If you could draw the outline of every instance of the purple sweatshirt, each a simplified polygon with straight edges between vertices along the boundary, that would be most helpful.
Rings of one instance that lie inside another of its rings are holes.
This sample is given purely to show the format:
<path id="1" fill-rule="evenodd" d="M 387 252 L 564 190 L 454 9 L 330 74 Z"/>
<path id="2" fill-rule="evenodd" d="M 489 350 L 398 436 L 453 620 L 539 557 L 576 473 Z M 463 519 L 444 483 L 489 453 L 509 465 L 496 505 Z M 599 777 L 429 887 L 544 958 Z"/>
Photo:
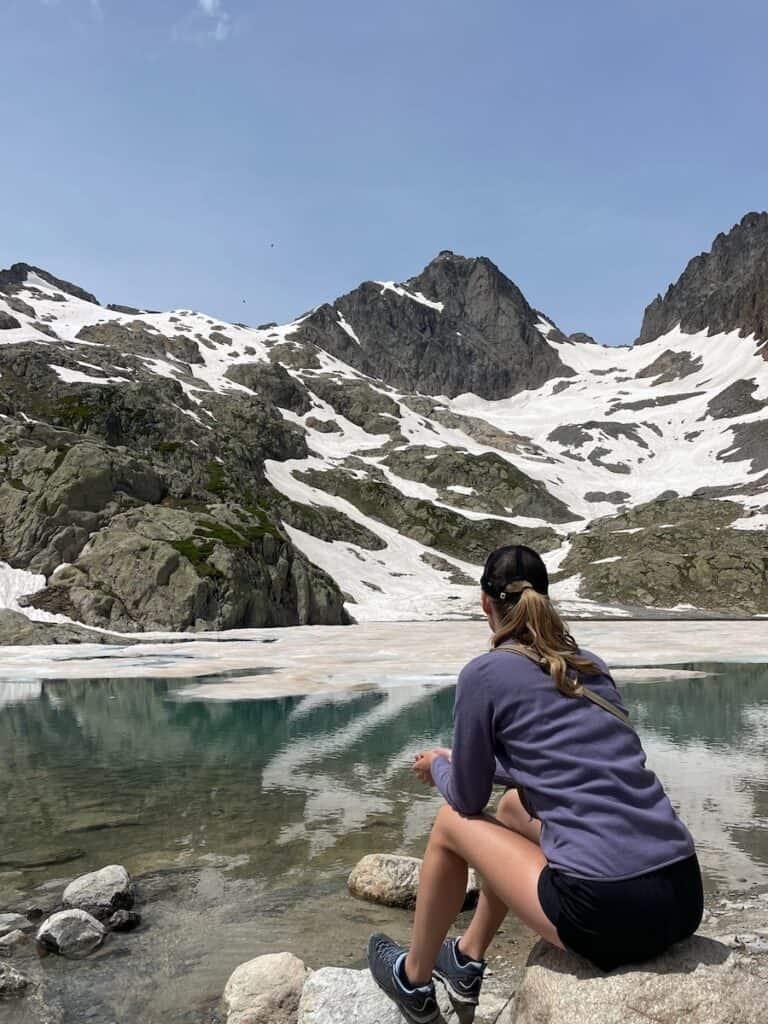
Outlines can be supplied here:
<path id="1" fill-rule="evenodd" d="M 656 775 L 645 766 L 645 752 L 634 730 L 586 698 L 568 698 L 558 691 L 552 678 L 527 657 L 507 652 L 490 652 L 473 659 L 459 675 L 455 704 L 452 761 L 440 756 L 432 762 L 432 779 L 448 803 L 463 815 L 480 814 L 488 802 L 494 783 L 523 786 L 527 808 L 542 822 L 541 847 L 551 866 L 576 877 L 609 880 L 630 878 L 686 858 L 695 851 L 692 837 L 673 809 Z M 602 668 L 601 676 L 584 677 L 584 684 L 626 711 L 606 664 L 588 650 L 579 652 Z"/>

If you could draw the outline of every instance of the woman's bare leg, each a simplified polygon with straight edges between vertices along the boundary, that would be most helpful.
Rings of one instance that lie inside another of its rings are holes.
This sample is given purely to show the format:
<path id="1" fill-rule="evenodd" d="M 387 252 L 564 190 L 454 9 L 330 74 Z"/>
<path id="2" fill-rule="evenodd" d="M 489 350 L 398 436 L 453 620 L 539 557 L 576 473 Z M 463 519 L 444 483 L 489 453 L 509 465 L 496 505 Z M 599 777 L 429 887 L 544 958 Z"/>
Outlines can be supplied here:
<path id="1" fill-rule="evenodd" d="M 445 804 L 438 813 L 428 845 L 421 873 L 411 947 L 405 965 L 406 976 L 413 985 L 424 984 L 429 981 L 440 948 L 464 901 L 468 863 L 476 868 L 498 900 L 540 935 L 558 947 L 563 948 L 554 926 L 545 915 L 538 898 L 537 885 L 539 875 L 548 862 L 537 844 L 490 817 L 463 817 Z"/>
<path id="2" fill-rule="evenodd" d="M 509 910 L 507 906 L 490 887 L 484 879 L 476 909 L 470 924 L 459 942 L 459 951 L 473 960 L 482 960 L 493 939 L 496 935 Z M 532 819 L 521 803 L 520 798 L 515 790 L 508 790 L 499 802 L 495 816 L 504 826 L 524 836 L 538 845 L 541 831 L 541 822 L 537 819 Z"/>

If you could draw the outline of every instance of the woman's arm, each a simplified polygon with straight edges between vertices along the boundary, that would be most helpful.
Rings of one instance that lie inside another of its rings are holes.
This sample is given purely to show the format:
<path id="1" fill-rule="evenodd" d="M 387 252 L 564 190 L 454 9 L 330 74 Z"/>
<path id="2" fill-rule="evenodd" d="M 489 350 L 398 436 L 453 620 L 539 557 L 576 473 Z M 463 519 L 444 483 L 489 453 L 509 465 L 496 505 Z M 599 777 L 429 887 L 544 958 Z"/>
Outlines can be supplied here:
<path id="1" fill-rule="evenodd" d="M 436 786 L 449 804 L 460 813 L 470 815 L 480 813 L 486 806 L 490 797 L 497 769 L 494 747 L 493 704 L 487 689 L 482 665 L 472 663 L 461 672 L 458 683 L 454 713 L 454 735 L 451 760 L 441 755 L 431 761 L 431 774 Z"/>

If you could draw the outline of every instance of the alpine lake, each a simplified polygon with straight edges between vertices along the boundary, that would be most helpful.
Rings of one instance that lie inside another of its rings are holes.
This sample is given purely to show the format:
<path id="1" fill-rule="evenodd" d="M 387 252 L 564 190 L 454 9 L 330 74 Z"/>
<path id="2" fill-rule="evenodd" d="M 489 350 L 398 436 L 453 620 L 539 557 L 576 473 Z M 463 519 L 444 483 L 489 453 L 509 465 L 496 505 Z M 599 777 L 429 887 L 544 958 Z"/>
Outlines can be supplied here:
<path id="1" fill-rule="evenodd" d="M 0 910 L 52 909 L 72 878 L 110 863 L 125 864 L 135 881 L 142 926 L 128 935 L 113 934 L 99 951 L 81 962 L 38 956 L 31 942 L 11 962 L 35 977 L 35 996 L 0 1003 L 2 1024 L 204 1024 L 221 1020 L 218 1002 L 227 978 L 238 964 L 263 953 L 290 950 L 310 965 L 364 966 L 364 943 L 372 930 L 384 930 L 404 941 L 409 932 L 411 913 L 355 901 L 346 890 L 346 876 L 359 857 L 375 851 L 421 855 L 440 797 L 417 782 L 409 769 L 414 753 L 427 746 L 450 744 L 455 673 L 371 681 L 364 659 L 351 663 L 356 685 L 288 696 L 230 695 L 245 676 L 257 687 L 270 669 L 229 668 L 183 679 L 165 674 L 115 677 L 104 670 L 104 651 L 88 677 L 68 678 L 2 669 L 0 681 Z M 708 892 L 742 890 L 768 885 L 768 662 L 677 661 L 665 668 L 657 659 L 645 680 L 636 667 L 619 686 L 653 767 L 695 838 Z M 491 953 L 512 960 L 530 949 L 532 934 L 510 919 Z"/>

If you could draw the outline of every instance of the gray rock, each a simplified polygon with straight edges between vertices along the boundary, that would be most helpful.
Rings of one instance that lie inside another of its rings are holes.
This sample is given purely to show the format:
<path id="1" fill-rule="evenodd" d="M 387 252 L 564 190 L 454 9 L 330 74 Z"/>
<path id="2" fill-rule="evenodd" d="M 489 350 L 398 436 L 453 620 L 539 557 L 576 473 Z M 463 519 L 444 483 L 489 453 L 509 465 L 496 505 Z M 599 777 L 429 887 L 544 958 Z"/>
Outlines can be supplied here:
<path id="1" fill-rule="evenodd" d="M 368 970 L 360 970 L 326 967 L 312 973 L 305 983 L 300 1002 L 297 1024 L 403 1024 L 404 1019 L 390 999 L 376 986 Z M 441 1015 L 439 1019 L 444 1024 L 496 1024 L 513 1024 L 508 1014 L 517 983 L 516 971 L 511 971 L 498 978 L 490 976 L 485 980 L 479 1006 L 473 1016 L 471 1008 L 452 1005 L 440 983 L 436 988 Z"/>
<path id="2" fill-rule="evenodd" d="M 25 916 L 13 913 L 0 914 L 0 937 L 7 935 L 17 930 L 24 932 L 29 932 L 34 931 L 34 925 Z"/>
<path id="3" fill-rule="evenodd" d="M 668 609 L 682 603 L 713 614 L 748 615 L 768 612 L 768 555 L 762 530 L 731 529 L 731 521 L 744 516 L 743 506 L 735 502 L 695 497 L 658 499 L 592 522 L 588 529 L 571 536 L 571 549 L 559 568 L 555 581 L 581 574 L 580 595 L 599 602 L 635 607 Z"/>
<path id="4" fill-rule="evenodd" d="M 737 329 L 742 336 L 754 333 L 758 339 L 768 339 L 768 213 L 747 213 L 727 234 L 720 233 L 714 241 L 710 252 L 701 254 L 690 261 L 677 282 L 669 287 L 664 297 L 659 296 L 646 308 L 641 331 L 636 344 L 652 341 L 679 324 L 684 332 L 707 330 L 711 334 Z"/>
<path id="5" fill-rule="evenodd" d="M 25 315 L 32 319 L 36 319 L 36 314 L 34 308 L 22 300 L 14 296 L 7 296 L 6 301 L 9 308 L 15 312 Z"/>
<path id="6" fill-rule="evenodd" d="M 23 645 L 88 643 L 125 645 L 135 643 L 133 641 L 88 629 L 79 625 L 62 623 L 38 622 L 30 619 L 24 614 L 7 609 L 0 609 L 0 645 Z"/>
<path id="7" fill-rule="evenodd" d="M 585 500 L 593 502 L 608 502 L 614 504 L 624 504 L 630 497 L 629 493 L 619 490 L 609 492 L 597 491 L 590 491 L 585 493 Z"/>
<path id="8" fill-rule="evenodd" d="M 7 290 L 12 290 L 25 283 L 28 274 L 33 273 L 66 294 L 79 298 L 84 301 L 98 305 L 98 301 L 92 294 L 65 280 L 58 278 L 41 268 L 24 263 L 16 263 L 7 270 L 0 270 L 0 291 Z"/>
<path id="9" fill-rule="evenodd" d="M 239 965 L 227 981 L 223 999 L 227 1014 L 227 1024 L 295 1024 L 301 996 L 308 973 L 304 963 L 289 952 L 264 955 Z"/>
<path id="10" fill-rule="evenodd" d="M 707 412 L 712 418 L 719 419 L 732 418 L 759 411 L 768 406 L 768 402 L 753 398 L 753 393 L 758 387 L 758 382 L 755 378 L 739 380 L 735 382 L 716 395 L 707 405 Z"/>
<path id="11" fill-rule="evenodd" d="M 111 518 L 109 525 L 91 537 L 87 548 L 74 564 L 60 570 L 50 579 L 48 587 L 28 601 L 36 607 L 62 613 L 80 622 L 118 631 L 211 629 L 308 624 L 342 624 L 348 621 L 341 593 L 332 579 L 299 555 L 279 528 L 262 510 L 245 510 L 235 506 L 211 505 L 208 512 L 156 506 L 144 506 Z"/>
<path id="12" fill-rule="evenodd" d="M 348 887 L 351 894 L 360 899 L 389 906 L 411 908 L 415 905 L 422 862 L 420 858 L 390 854 L 380 853 L 365 856 L 354 867 L 348 878 Z M 467 893 L 465 906 L 471 906 L 476 900 L 479 890 L 479 881 L 474 871 L 470 869 L 467 885 Z"/>
<path id="13" fill-rule="evenodd" d="M 30 983 L 28 978 L 22 973 L 6 964 L 0 964 L 0 997 L 9 996 L 18 996 L 23 995 Z"/>
<path id="14" fill-rule="evenodd" d="M 602 438 L 603 434 L 615 439 L 627 439 L 642 449 L 648 450 L 649 446 L 642 437 L 636 424 L 616 421 L 587 421 L 582 423 L 562 425 L 556 428 L 549 434 L 548 439 L 572 448 L 581 448 L 584 444 Z"/>
<path id="15" fill-rule="evenodd" d="M 469 586 L 478 586 L 478 580 L 469 576 L 447 560 L 430 552 L 422 552 L 419 559 L 434 569 L 447 574 L 450 582 L 454 585 Z"/>
<path id="16" fill-rule="evenodd" d="M 337 466 L 327 471 L 313 470 L 294 473 L 296 478 L 329 493 L 345 498 L 367 515 L 384 523 L 423 545 L 475 564 L 482 564 L 490 551 L 499 546 L 515 542 L 529 544 L 540 551 L 550 551 L 561 543 L 560 537 L 549 527 L 532 528 L 513 526 L 498 518 L 471 519 L 455 510 L 438 506 L 428 500 L 407 497 L 386 481 L 375 467 L 366 464 L 364 470 L 352 465 L 347 470 Z"/>
<path id="17" fill-rule="evenodd" d="M 667 953 L 651 962 L 620 969 L 604 974 L 585 961 L 540 941 L 530 956 L 517 999 L 515 1024 L 633 1024 L 679 1024 L 683 1021 L 694 1021 L 698 1024 L 765 1024 L 768 1001 L 768 959 L 735 952 L 722 942 L 699 935 L 672 947 Z"/>
<path id="18" fill-rule="evenodd" d="M 225 376 L 266 398 L 277 407 L 288 409 L 300 416 L 309 411 L 311 404 L 307 391 L 278 363 L 264 362 L 255 363 L 237 363 L 227 369 Z"/>
<path id="19" fill-rule="evenodd" d="M 341 433 L 341 428 L 335 419 L 321 419 L 311 416 L 306 419 L 306 426 L 319 432 L 324 433 Z"/>
<path id="20" fill-rule="evenodd" d="M 297 1024 L 399 1024 L 403 1024 L 404 1019 L 393 1003 L 383 994 L 373 981 L 369 971 L 327 967 L 312 973 L 306 981 L 299 1004 Z"/>
<path id="21" fill-rule="evenodd" d="M 130 876 L 126 869 L 120 865 L 108 865 L 101 869 L 81 876 L 70 883 L 63 892 L 62 902 L 64 907 L 83 910 L 100 920 L 108 919 L 116 910 L 130 910 L 134 902 L 134 891 Z"/>
<path id="22" fill-rule="evenodd" d="M 106 925 L 110 931 L 125 932 L 133 931 L 140 926 L 142 919 L 138 913 L 124 909 L 120 909 L 113 913 L 106 921 Z"/>
<path id="23" fill-rule="evenodd" d="M 27 935 L 23 932 L 19 930 L 14 930 L 0 937 L 0 956 L 10 956 L 17 948 L 25 943 L 28 939 Z"/>
<path id="24" fill-rule="evenodd" d="M 436 489 L 440 500 L 458 507 L 466 507 L 489 514 L 525 516 L 544 519 L 549 522 L 558 523 L 573 521 L 576 517 L 563 502 L 553 496 L 544 485 L 519 470 L 499 454 L 489 452 L 476 455 L 457 449 L 442 448 L 436 451 L 422 446 L 412 446 L 406 449 L 399 448 L 386 457 L 385 463 L 396 475 L 424 483 Z M 471 489 L 473 493 L 467 496 L 448 488 L 457 485 Z"/>
<path id="25" fill-rule="evenodd" d="M 0 330 L 10 330 L 19 328 L 21 325 L 20 321 L 15 317 L 8 313 L 0 309 Z"/>
<path id="26" fill-rule="evenodd" d="M 107 933 L 105 927 L 94 917 L 81 909 L 68 909 L 56 913 L 44 921 L 37 933 L 36 940 L 42 950 L 75 959 L 85 957 L 101 946 Z"/>
<path id="27" fill-rule="evenodd" d="M 527 388 L 535 388 L 552 378 L 574 375 L 535 327 L 540 317 L 516 286 L 488 258 L 467 258 L 444 250 L 418 275 L 401 286 L 409 293 L 443 305 L 440 309 L 372 282 L 365 282 L 352 292 L 315 310 L 302 322 L 294 337 L 322 348 L 370 376 L 409 391 L 452 396 L 469 391 L 488 399 L 503 398 Z M 358 335 L 359 345 L 340 325 L 340 314 Z"/>
<path id="28" fill-rule="evenodd" d="M 656 378 L 653 382 L 654 386 L 673 381 L 700 371 L 703 364 L 701 356 L 695 357 L 686 351 L 677 352 L 666 350 L 651 363 L 636 373 L 635 377 L 639 379 L 648 378 Z"/>

